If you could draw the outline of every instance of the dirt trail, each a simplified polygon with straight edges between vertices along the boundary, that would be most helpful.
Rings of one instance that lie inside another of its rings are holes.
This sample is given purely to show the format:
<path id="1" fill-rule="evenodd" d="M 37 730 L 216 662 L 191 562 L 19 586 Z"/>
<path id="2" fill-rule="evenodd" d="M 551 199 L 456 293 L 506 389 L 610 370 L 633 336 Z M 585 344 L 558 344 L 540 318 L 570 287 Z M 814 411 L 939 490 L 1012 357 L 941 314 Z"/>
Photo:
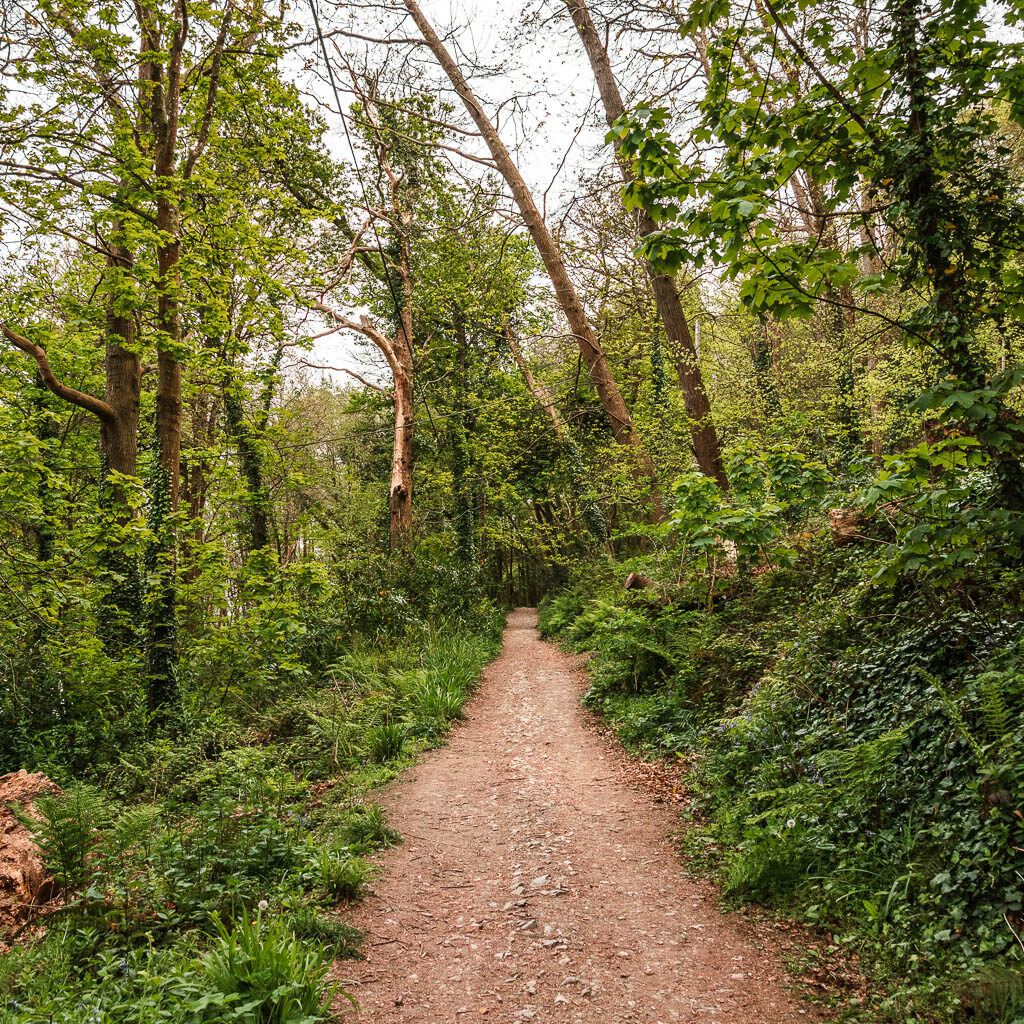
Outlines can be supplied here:
<path id="1" fill-rule="evenodd" d="M 692 1021 L 757 1022 L 805 1021 L 817 1016 L 786 991 L 782 965 L 758 947 L 742 920 L 718 913 L 707 889 L 687 879 L 666 835 L 678 824 L 673 810 L 625 783 L 619 754 L 596 732 L 578 702 L 586 679 L 576 660 L 539 640 L 534 609 L 518 609 L 509 616 L 503 653 L 487 670 L 464 724 L 452 733 L 450 745 L 427 756 L 406 781 L 392 787 L 386 799 L 405 844 L 383 856 L 374 894 L 357 911 L 354 923 L 370 931 L 365 962 L 339 964 L 339 975 L 362 1009 L 346 1019 L 364 1022 L 533 1021 L 579 1024 Z"/>

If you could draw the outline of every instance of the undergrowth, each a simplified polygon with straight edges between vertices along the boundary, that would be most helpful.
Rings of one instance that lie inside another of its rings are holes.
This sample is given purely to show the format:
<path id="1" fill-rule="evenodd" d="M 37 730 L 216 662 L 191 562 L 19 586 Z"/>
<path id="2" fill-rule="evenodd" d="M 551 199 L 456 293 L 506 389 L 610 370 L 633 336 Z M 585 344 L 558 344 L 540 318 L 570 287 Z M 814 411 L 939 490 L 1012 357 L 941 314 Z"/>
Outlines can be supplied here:
<path id="1" fill-rule="evenodd" d="M 20 940 L 0 961 L 0 1021 L 11 1024 L 45 1021 L 57 1024 L 307 1024 L 328 1019 L 331 1002 L 345 997 L 324 984 L 328 964 L 336 957 L 359 956 L 360 935 L 338 913 L 373 883 L 369 854 L 400 841 L 369 791 L 394 777 L 426 747 L 439 744 L 500 641 L 500 619 L 489 612 L 472 625 L 448 624 L 390 644 L 355 643 L 325 666 L 316 682 L 304 671 L 284 680 L 274 700 L 256 703 L 244 688 L 227 691 L 218 716 L 205 716 L 206 727 L 139 743 L 79 780 L 45 751 L 46 765 L 66 792 L 37 801 L 38 819 L 25 816 L 65 897 L 64 906 L 46 918 L 45 936 Z"/>
<path id="2" fill-rule="evenodd" d="M 735 574 L 709 588 L 707 576 L 694 571 L 670 579 L 655 556 L 616 567 L 596 566 L 542 607 L 541 631 L 593 656 L 587 704 L 605 716 L 628 747 L 649 757 L 683 758 L 690 764 L 691 822 L 683 837 L 692 868 L 716 875 L 729 899 L 771 905 L 818 928 L 838 946 L 857 952 L 877 989 L 868 1006 L 846 1005 L 849 1020 L 1024 1022 L 1024 629 L 1012 576 L 965 579 L 954 592 L 942 595 L 922 580 L 904 579 L 891 588 L 877 584 L 877 550 L 855 545 L 837 548 L 821 537 L 788 565 Z M 636 594 L 621 589 L 629 568 L 655 574 L 667 582 Z"/>

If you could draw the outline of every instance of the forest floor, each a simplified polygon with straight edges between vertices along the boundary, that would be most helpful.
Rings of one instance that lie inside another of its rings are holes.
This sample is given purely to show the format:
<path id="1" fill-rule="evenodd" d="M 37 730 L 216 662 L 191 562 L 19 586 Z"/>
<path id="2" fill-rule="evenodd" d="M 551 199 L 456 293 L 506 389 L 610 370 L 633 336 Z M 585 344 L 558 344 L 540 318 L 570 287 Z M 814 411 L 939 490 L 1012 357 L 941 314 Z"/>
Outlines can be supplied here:
<path id="1" fill-rule="evenodd" d="M 467 721 L 384 796 L 391 822 L 404 836 L 403 844 L 383 855 L 373 893 L 356 911 L 352 922 L 367 932 L 365 961 L 338 963 L 335 976 L 361 1007 L 344 1019 L 369 1022 L 491 1020 L 612 1024 L 639 1022 L 716 1021 L 740 1024 L 820 1019 L 820 1012 L 791 993 L 776 939 L 740 917 L 720 912 L 713 887 L 687 877 L 670 837 L 679 827 L 677 810 L 638 781 L 625 756 L 578 701 L 588 682 L 581 661 L 540 640 L 535 609 L 518 609 L 509 616 L 501 655 L 485 672 L 479 690 L 466 707 Z"/>

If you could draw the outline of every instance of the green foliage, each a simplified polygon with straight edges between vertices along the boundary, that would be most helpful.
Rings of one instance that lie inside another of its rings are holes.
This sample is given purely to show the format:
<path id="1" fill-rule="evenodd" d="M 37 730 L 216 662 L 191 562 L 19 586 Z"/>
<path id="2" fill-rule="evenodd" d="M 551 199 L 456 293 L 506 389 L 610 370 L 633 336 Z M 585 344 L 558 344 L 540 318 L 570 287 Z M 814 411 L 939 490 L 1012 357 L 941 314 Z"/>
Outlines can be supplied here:
<path id="1" fill-rule="evenodd" d="M 399 833 L 386 824 L 382 810 L 378 804 L 359 804 L 349 810 L 345 815 L 338 830 L 339 839 L 349 847 L 356 850 L 367 851 L 377 848 L 394 846 L 402 840 Z"/>
<path id="2" fill-rule="evenodd" d="M 95 946 L 88 935 L 68 929 L 52 934 L 46 944 L 8 954 L 0 980 L 5 997 L 0 1004 L 0 1020 L 7 1024 L 28 1024 L 41 1018 L 59 1024 L 193 1024 L 198 1019 L 193 1009 L 200 996 L 186 990 L 186 984 L 195 971 L 194 949 L 188 945 L 163 950 L 148 945 L 102 950 L 90 958 L 91 985 L 84 987 L 75 960 L 81 950 L 79 942 L 91 949 Z"/>
<path id="3" fill-rule="evenodd" d="M 401 756 L 407 736 L 407 728 L 403 723 L 391 722 L 375 726 L 367 732 L 367 740 L 368 748 L 373 759 L 380 764 Z"/>
<path id="4" fill-rule="evenodd" d="M 362 858 L 351 854 L 348 847 L 327 847 L 315 848 L 312 855 L 311 866 L 319 884 L 327 895 L 335 900 L 353 901 L 361 896 L 372 874 L 371 865 Z M 372 845 L 365 841 L 354 844 L 359 848 Z"/>
<path id="5" fill-rule="evenodd" d="M 22 821 L 29 826 L 43 854 L 44 864 L 61 888 L 75 890 L 84 885 L 93 869 L 89 859 L 100 830 L 109 823 L 111 811 L 103 796 L 92 787 L 80 783 L 71 785 L 64 794 L 41 796 L 34 802 L 41 818 L 35 819 L 30 815 L 23 816 Z M 119 846 L 131 841 L 137 820 L 127 822 L 118 830 Z"/>
<path id="6" fill-rule="evenodd" d="M 335 959 L 355 959 L 361 956 L 360 949 L 365 935 L 358 929 L 344 921 L 324 914 L 306 905 L 299 905 L 290 916 L 289 926 L 298 939 L 319 944 L 327 955 Z"/>
<path id="7" fill-rule="evenodd" d="M 1023 788 L 1024 634 L 1012 586 L 995 589 L 988 572 L 969 576 L 970 603 L 935 606 L 929 590 L 882 589 L 873 580 L 890 555 L 882 550 L 853 546 L 831 550 L 818 544 L 791 566 L 730 579 L 711 608 L 701 599 L 700 564 L 658 590 L 627 594 L 615 584 L 589 583 L 547 601 L 541 618 L 546 632 L 592 652 L 589 703 L 607 717 L 624 743 L 648 756 L 682 756 L 695 766 L 687 784 L 694 797 L 693 824 L 683 835 L 692 866 L 715 873 L 733 898 L 763 901 L 829 930 L 838 944 L 857 950 L 888 992 L 873 1003 L 881 1019 L 958 1019 L 965 999 L 979 1020 L 1014 1020 L 1021 960 L 1014 933 L 1024 911 L 1024 886 L 1014 865 L 1024 834 L 1019 812 Z M 656 572 L 659 560 L 649 556 L 637 569 Z"/>
<path id="8" fill-rule="evenodd" d="M 201 977 L 189 1009 L 196 1021 L 237 1021 L 255 1024 L 312 1024 L 327 1019 L 333 989 L 323 989 L 329 963 L 320 947 L 305 943 L 293 933 L 282 916 L 267 920 L 258 914 L 254 919 L 241 918 L 230 930 L 219 918 L 214 919 L 217 933 L 213 946 L 201 960 Z"/>
<path id="9" fill-rule="evenodd" d="M 820 462 L 806 458 L 790 445 L 778 443 L 766 449 L 749 446 L 737 447 L 730 455 L 726 468 L 733 490 L 727 495 L 709 478 L 693 472 L 677 480 L 673 488 L 675 499 L 672 516 L 668 524 L 682 538 L 684 557 L 693 557 L 702 569 L 710 570 L 729 560 L 730 555 L 744 565 L 769 557 L 780 563 L 790 562 L 796 553 L 785 545 L 787 528 L 807 514 L 824 494 L 830 480 L 826 467 Z"/>
<path id="10" fill-rule="evenodd" d="M 1013 565 L 1018 558 L 1024 533 L 1024 520 L 1018 510 L 1003 507 L 991 472 L 992 460 L 975 438 L 955 435 L 930 444 L 926 442 L 886 459 L 884 468 L 862 494 L 864 506 L 885 512 L 898 543 L 891 559 L 879 570 L 879 579 L 891 582 L 900 574 L 926 575 L 938 583 L 949 586 L 988 567 Z"/>

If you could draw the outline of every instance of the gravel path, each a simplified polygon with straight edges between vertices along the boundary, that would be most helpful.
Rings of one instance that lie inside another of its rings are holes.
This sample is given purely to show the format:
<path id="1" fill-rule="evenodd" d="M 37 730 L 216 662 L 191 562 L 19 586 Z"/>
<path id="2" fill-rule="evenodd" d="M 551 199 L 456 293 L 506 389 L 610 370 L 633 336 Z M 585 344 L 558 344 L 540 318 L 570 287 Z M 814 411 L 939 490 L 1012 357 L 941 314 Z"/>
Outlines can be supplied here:
<path id="1" fill-rule="evenodd" d="M 741 919 L 718 912 L 708 889 L 686 878 L 666 834 L 679 825 L 672 809 L 626 783 L 618 751 L 594 729 L 578 699 L 587 682 L 577 660 L 540 640 L 533 609 L 518 609 L 509 616 L 502 654 L 486 671 L 478 693 L 467 706 L 467 721 L 452 733 L 449 746 L 427 755 L 407 780 L 392 787 L 385 800 L 405 843 L 384 855 L 374 893 L 356 911 L 353 923 L 369 931 L 366 961 L 338 964 L 338 976 L 362 1007 L 345 1020 L 367 1022 L 523 1021 L 610 1024 L 687 1021 L 756 1022 L 807 1021 L 818 1016 L 786 991 L 783 966 L 757 946 L 755 936 Z"/>

